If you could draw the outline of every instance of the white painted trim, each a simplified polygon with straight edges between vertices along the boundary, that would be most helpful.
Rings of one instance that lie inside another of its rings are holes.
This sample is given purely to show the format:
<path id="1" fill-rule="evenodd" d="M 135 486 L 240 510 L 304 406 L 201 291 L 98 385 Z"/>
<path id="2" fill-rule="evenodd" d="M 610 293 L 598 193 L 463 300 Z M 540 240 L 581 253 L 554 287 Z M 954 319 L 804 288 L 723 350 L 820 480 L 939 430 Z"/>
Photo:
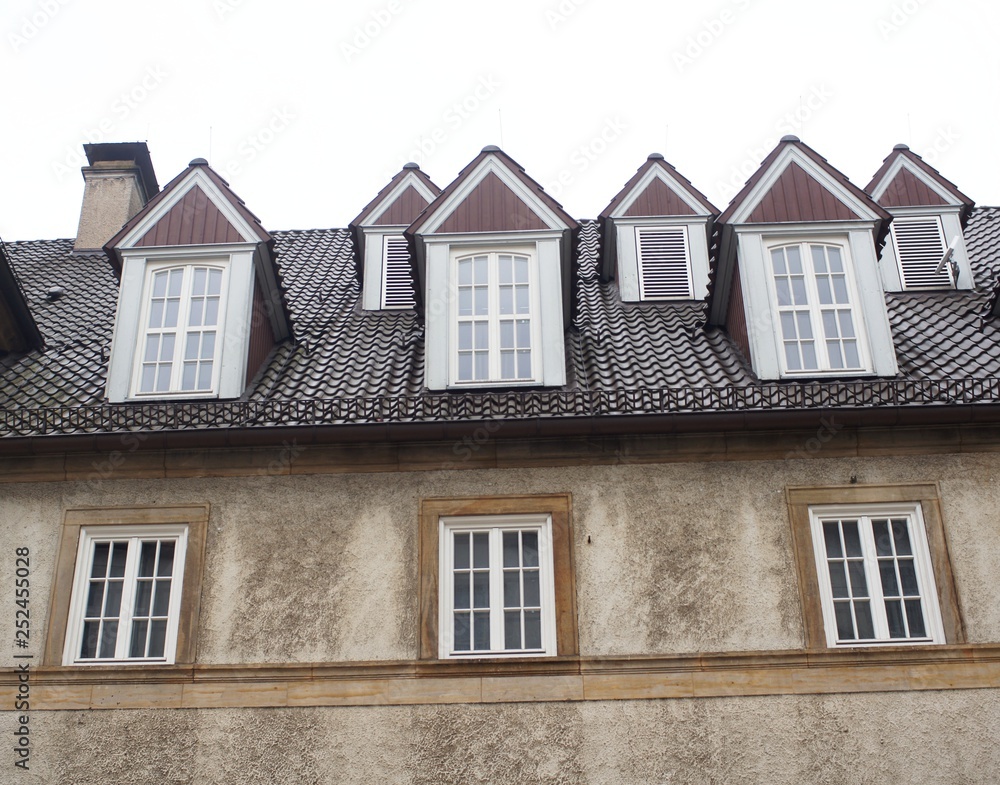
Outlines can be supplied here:
<path id="1" fill-rule="evenodd" d="M 84 666 L 129 663 L 150 663 L 173 664 L 176 657 L 176 646 L 181 604 L 188 529 L 187 524 L 177 525 L 106 526 L 102 525 L 84 527 L 80 531 L 63 657 L 63 665 Z M 119 626 L 119 644 L 123 648 L 130 635 L 131 608 L 135 582 L 135 560 L 139 557 L 134 552 L 134 545 L 141 539 L 172 539 L 176 542 L 163 658 L 80 659 L 78 655 L 82 641 L 83 624 L 92 560 L 93 542 L 113 538 L 130 540 L 126 577 L 132 578 L 130 586 L 126 586 L 121 599 L 122 621 Z"/>
<path id="2" fill-rule="evenodd" d="M 509 245 L 529 243 L 545 239 L 562 239 L 564 230 L 530 230 L 518 232 L 496 232 L 426 235 L 422 234 L 418 235 L 419 240 L 427 247 L 434 245 L 484 247 L 494 245 Z"/>
<path id="3" fill-rule="evenodd" d="M 961 206 L 962 202 L 935 180 L 928 175 L 904 155 L 899 155 L 893 162 L 883 177 L 872 191 L 872 198 L 876 201 L 882 197 L 890 184 L 899 173 L 904 168 L 912 174 L 921 182 L 944 200 L 948 206 L 954 205 Z M 894 213 L 896 208 L 884 208 Z M 942 206 L 936 206 L 932 209 L 940 210 Z"/>
<path id="4" fill-rule="evenodd" d="M 884 503 L 880 504 L 830 505 L 810 507 L 809 516 L 827 644 L 831 648 L 934 644 L 946 643 L 938 599 L 937 585 L 933 572 L 920 503 Z M 881 579 L 876 568 L 876 552 L 870 521 L 872 517 L 906 517 L 909 521 L 909 531 L 921 601 L 923 605 L 927 637 L 914 639 L 890 638 L 884 626 L 884 606 L 878 607 L 878 601 L 882 599 Z M 859 525 L 866 576 L 876 632 L 881 638 L 862 642 L 855 640 L 839 642 L 822 524 L 826 519 L 869 518 L 868 525 Z"/>
<path id="5" fill-rule="evenodd" d="M 379 219 L 408 187 L 412 185 L 423 198 L 430 204 L 437 196 L 415 171 L 409 170 L 400 180 L 397 184 L 376 207 L 360 226 L 365 227 L 373 227 Z"/>
<path id="6" fill-rule="evenodd" d="M 634 219 L 624 215 L 640 195 L 650 184 L 655 179 L 659 179 L 672 191 L 698 216 L 707 216 L 712 215 L 707 205 L 702 203 L 683 185 L 666 170 L 662 166 L 655 165 L 648 170 L 621 202 L 608 216 L 613 219 L 623 218 Z M 682 216 L 689 221 L 695 216 Z"/>
<path id="7" fill-rule="evenodd" d="M 958 237 L 959 241 L 955 249 L 953 258 L 958 265 L 958 275 L 954 288 L 958 290 L 970 290 L 975 288 L 974 276 L 965 241 L 961 221 L 961 204 L 947 206 L 929 206 L 894 208 L 888 208 L 894 220 L 916 218 L 940 218 L 946 247 L 950 244 L 953 238 Z M 890 231 L 887 235 L 880 259 L 880 265 L 884 290 L 895 292 L 904 291 L 902 279 L 899 269 L 899 258 L 896 250 L 894 232 Z M 922 289 L 917 291 L 935 291 L 932 289 Z"/>
<path id="8" fill-rule="evenodd" d="M 841 183 L 832 177 L 809 157 L 793 145 L 788 144 L 779 154 L 768 170 L 750 191 L 739 208 L 730 219 L 729 224 L 744 224 L 750 216 L 783 173 L 790 163 L 795 162 L 819 182 L 863 220 L 877 220 L 881 217 L 871 210 L 869 206 L 861 201 Z"/>
<path id="9" fill-rule="evenodd" d="M 362 306 L 363 310 L 377 311 L 382 309 L 383 269 L 383 250 L 384 238 L 389 235 L 402 234 L 402 227 L 395 226 L 391 227 L 367 227 L 362 229 L 364 236 L 364 245 Z"/>
<path id="10" fill-rule="evenodd" d="M 512 514 L 506 515 L 443 517 L 439 519 L 439 592 L 439 650 L 441 659 L 471 659 L 489 657 L 509 657 L 556 656 L 557 642 L 555 608 L 555 584 L 551 516 L 547 514 Z M 495 644 L 503 640 L 503 571 L 501 534 L 504 529 L 533 530 L 538 531 L 539 559 L 539 581 L 541 612 L 541 649 L 507 651 Z M 491 650 L 455 653 L 454 649 L 453 630 L 454 584 L 453 574 L 454 554 L 454 537 L 448 536 L 456 531 L 487 531 L 490 535 L 490 592 Z"/>
<path id="11" fill-rule="evenodd" d="M 420 235 L 435 233 L 458 207 L 491 171 L 532 209 L 551 230 L 564 230 L 570 227 L 531 190 L 495 156 L 489 154 L 466 178 L 454 192 L 441 204 L 437 207 L 427 222 L 423 223 Z"/>
<path id="12" fill-rule="evenodd" d="M 171 209 L 197 184 L 202 190 L 214 205 L 242 236 L 244 242 L 257 244 L 262 241 L 255 230 L 234 207 L 200 166 L 196 166 L 175 186 L 171 192 L 134 226 L 117 247 L 120 252 L 127 248 L 131 248 Z"/>

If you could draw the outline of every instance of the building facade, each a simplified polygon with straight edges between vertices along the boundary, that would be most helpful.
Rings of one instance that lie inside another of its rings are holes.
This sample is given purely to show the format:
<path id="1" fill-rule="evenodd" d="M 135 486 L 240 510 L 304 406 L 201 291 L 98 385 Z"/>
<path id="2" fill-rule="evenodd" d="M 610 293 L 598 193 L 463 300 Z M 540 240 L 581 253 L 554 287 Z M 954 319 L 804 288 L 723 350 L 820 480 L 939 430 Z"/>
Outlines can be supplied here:
<path id="1" fill-rule="evenodd" d="M 596 220 L 574 220 L 502 150 L 488 146 L 444 189 L 410 163 L 343 229 L 269 232 L 203 158 L 159 188 L 145 144 L 90 145 L 78 238 L 6 244 L 0 264 L 0 521 L 8 595 L 0 685 L 10 781 L 26 782 L 771 783 L 830 782 L 990 783 L 1000 765 L 995 739 L 1000 722 L 1000 539 L 993 512 L 1000 497 L 1000 359 L 995 322 L 1000 261 L 1000 209 L 979 206 L 913 152 L 898 145 L 863 190 L 796 137 L 785 137 L 724 211 L 657 154 L 651 155 Z"/>

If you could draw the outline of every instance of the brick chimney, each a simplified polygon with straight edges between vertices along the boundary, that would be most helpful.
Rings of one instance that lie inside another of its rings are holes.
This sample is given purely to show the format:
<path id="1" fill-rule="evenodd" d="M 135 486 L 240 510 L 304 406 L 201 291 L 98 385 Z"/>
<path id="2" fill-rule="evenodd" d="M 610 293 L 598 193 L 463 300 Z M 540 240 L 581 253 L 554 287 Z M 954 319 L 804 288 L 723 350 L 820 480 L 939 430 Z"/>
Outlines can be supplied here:
<path id="1" fill-rule="evenodd" d="M 89 251 L 98 250 L 159 191 L 146 142 L 85 144 L 84 149 L 90 165 L 82 168 L 85 188 L 77 235 L 74 245 L 74 251 Z"/>

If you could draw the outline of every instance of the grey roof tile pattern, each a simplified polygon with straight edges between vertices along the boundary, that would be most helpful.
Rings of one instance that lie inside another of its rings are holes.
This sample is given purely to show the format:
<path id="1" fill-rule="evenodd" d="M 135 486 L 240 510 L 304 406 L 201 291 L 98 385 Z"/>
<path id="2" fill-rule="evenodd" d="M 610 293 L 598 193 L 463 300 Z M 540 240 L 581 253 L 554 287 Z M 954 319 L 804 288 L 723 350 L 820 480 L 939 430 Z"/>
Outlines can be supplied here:
<path id="1" fill-rule="evenodd" d="M 149 407 L 147 427 L 207 427 L 221 423 L 255 424 L 461 418 L 471 416 L 529 416 L 588 414 L 606 412 L 756 408 L 854 404 L 845 384 L 761 384 L 724 330 L 705 327 L 705 302 L 623 304 L 614 284 L 599 281 L 600 225 L 584 222 L 579 233 L 574 316 L 566 337 L 568 383 L 564 391 L 468 392 L 430 395 L 423 388 L 424 329 L 416 311 L 362 311 L 351 237 L 347 229 L 274 232 L 275 247 L 297 339 L 279 344 L 240 402 L 192 404 L 180 415 L 173 406 Z M 102 254 L 73 255 L 69 239 L 9 244 L 11 261 L 24 283 L 27 299 L 47 343 L 46 350 L 0 359 L 0 413 L 59 407 L 80 407 L 80 416 L 62 414 L 45 432 L 89 432 L 125 416 L 125 407 L 103 406 L 105 375 L 118 287 L 110 262 Z M 1000 324 L 983 324 L 980 316 L 992 290 L 990 275 L 1000 267 L 1000 209 L 979 207 L 971 217 L 966 235 L 980 289 L 974 292 L 900 293 L 885 296 L 901 371 L 897 383 L 874 382 L 879 402 L 894 403 L 906 392 L 904 381 L 1000 377 Z M 50 302 L 45 293 L 55 284 L 64 288 L 65 296 Z M 23 434 L 26 429 L 4 426 L 0 416 L 0 435 Z"/>

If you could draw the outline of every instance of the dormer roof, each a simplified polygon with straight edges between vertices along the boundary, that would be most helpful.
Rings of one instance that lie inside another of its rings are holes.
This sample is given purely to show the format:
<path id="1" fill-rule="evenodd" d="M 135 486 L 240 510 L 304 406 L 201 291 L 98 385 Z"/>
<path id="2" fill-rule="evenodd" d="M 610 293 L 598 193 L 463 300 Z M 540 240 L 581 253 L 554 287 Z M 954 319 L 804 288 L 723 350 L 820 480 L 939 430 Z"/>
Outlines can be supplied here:
<path id="1" fill-rule="evenodd" d="M 418 164 L 411 162 L 404 165 L 400 172 L 394 175 L 391 179 L 349 224 L 352 228 L 364 226 L 409 226 L 431 201 L 441 193 L 441 189 L 421 170 Z"/>
<path id="2" fill-rule="evenodd" d="M 888 221 L 890 214 L 815 151 L 790 134 L 780 141 L 718 219 L 719 223 L 792 223 L 822 221 Z"/>
<path id="3" fill-rule="evenodd" d="M 613 218 L 658 217 L 696 215 L 718 215 L 720 211 L 680 173 L 658 153 L 652 153 L 632 177 L 598 216 L 602 220 Z"/>
<path id="4" fill-rule="evenodd" d="M 974 205 L 974 201 L 959 190 L 955 184 L 948 180 L 904 144 L 897 144 L 886 158 L 865 189 L 880 205 L 888 209 L 912 207 L 961 206 L 963 222 Z"/>
<path id="5" fill-rule="evenodd" d="M 263 227 L 260 221 L 230 188 L 228 183 L 210 167 L 204 158 L 196 158 L 119 231 L 105 246 L 108 256 L 120 271 L 121 265 L 121 250 L 126 248 L 195 245 L 215 245 L 235 243 L 262 243 L 270 246 L 273 242 L 271 236 Z"/>
<path id="6" fill-rule="evenodd" d="M 437 197 L 406 230 L 407 235 L 434 234 L 460 234 L 478 232 L 517 232 L 541 230 L 577 230 L 580 226 L 539 184 L 525 173 L 524 169 L 498 147 L 491 145 L 486 147 Z"/>

